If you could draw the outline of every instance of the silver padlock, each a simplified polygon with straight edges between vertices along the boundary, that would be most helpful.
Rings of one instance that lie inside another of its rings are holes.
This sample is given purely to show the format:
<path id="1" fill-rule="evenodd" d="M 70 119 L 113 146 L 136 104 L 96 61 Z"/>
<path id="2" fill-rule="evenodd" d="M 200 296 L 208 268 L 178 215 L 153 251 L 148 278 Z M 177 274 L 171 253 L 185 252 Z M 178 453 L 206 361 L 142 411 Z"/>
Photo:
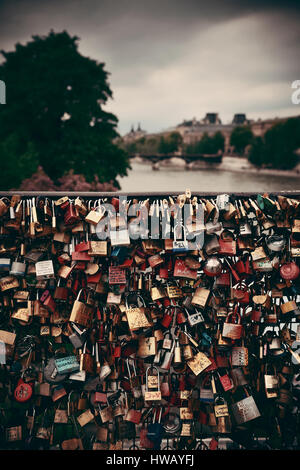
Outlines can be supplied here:
<path id="1" fill-rule="evenodd" d="M 228 211 L 230 207 L 230 196 L 227 194 L 220 194 L 222 195 L 218 195 L 216 199 L 216 204 L 220 212 L 221 211 Z"/>
<path id="2" fill-rule="evenodd" d="M 242 222 L 244 223 L 240 223 L 239 228 L 239 232 L 240 236 L 250 236 L 252 235 L 252 231 L 249 223 L 247 222 Z"/>
<path id="3" fill-rule="evenodd" d="M 196 313 L 192 314 L 189 313 L 188 310 L 186 310 L 187 318 L 189 325 L 192 327 L 200 323 L 203 323 L 205 320 L 202 314 L 199 310 L 196 309 Z"/>
<path id="4" fill-rule="evenodd" d="M 84 344 L 86 339 L 86 335 L 87 329 L 81 330 L 80 329 L 76 324 L 72 323 L 71 324 L 71 325 L 74 331 L 75 330 L 73 334 L 72 334 L 68 337 L 70 341 L 76 350 L 77 349 L 82 348 Z"/>
<path id="5" fill-rule="evenodd" d="M 15 260 L 14 262 L 13 260 L 10 270 L 10 274 L 15 276 L 18 277 L 24 277 L 26 271 L 26 267 L 27 267 L 26 263 Z"/>

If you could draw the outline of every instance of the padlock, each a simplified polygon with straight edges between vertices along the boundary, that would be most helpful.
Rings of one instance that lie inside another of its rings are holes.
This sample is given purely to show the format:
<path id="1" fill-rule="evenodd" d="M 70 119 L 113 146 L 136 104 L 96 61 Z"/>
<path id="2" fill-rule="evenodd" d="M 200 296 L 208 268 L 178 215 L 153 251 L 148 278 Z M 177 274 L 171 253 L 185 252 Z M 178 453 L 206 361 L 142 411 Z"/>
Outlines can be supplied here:
<path id="1" fill-rule="evenodd" d="M 228 230 L 223 230 L 220 236 L 219 241 L 219 249 L 218 254 L 221 256 L 235 256 L 236 254 L 236 242 L 234 238 L 234 235 Z"/>
<path id="2" fill-rule="evenodd" d="M 36 275 L 37 279 L 49 279 L 54 277 L 54 270 L 53 261 L 51 260 L 48 260 L 44 261 L 39 261 L 35 263 Z"/>
<path id="3" fill-rule="evenodd" d="M 173 365 L 177 365 L 175 366 L 182 364 L 182 356 L 181 349 L 178 338 L 175 338 L 175 345 L 174 354 Z"/>
<path id="4" fill-rule="evenodd" d="M 148 426 L 147 431 L 147 437 L 150 441 L 154 442 L 154 449 L 159 449 L 163 434 L 164 429 L 162 423 L 161 425 L 162 408 L 160 408 L 159 413 L 157 418 L 156 419 L 157 414 L 155 411 L 153 418 L 153 422 Z M 154 420 L 158 419 L 158 421 L 157 422 Z"/>
<path id="5" fill-rule="evenodd" d="M 220 194 L 222 195 L 218 195 L 216 199 L 216 205 L 219 211 L 227 211 L 229 210 L 230 200 L 230 196 L 227 194 Z"/>
<path id="6" fill-rule="evenodd" d="M 67 410 L 66 409 L 62 409 L 60 408 L 61 404 L 61 401 L 55 411 L 54 419 L 54 423 L 57 424 L 67 424 L 69 419 Z"/>
<path id="7" fill-rule="evenodd" d="M 68 288 L 66 287 L 60 286 L 61 280 L 62 279 L 59 279 L 54 293 L 53 298 L 56 300 L 63 301 L 67 301 L 69 293 Z"/>
<path id="8" fill-rule="evenodd" d="M 195 305 L 199 306 L 203 308 L 205 307 L 208 300 L 210 294 L 210 290 L 203 287 L 198 287 L 195 292 L 192 300 L 192 304 Z"/>
<path id="9" fill-rule="evenodd" d="M 24 277 L 26 272 L 27 266 L 27 264 L 20 260 L 19 262 L 19 257 L 18 257 L 12 262 L 9 273 L 14 276 L 19 277 Z M 1 265 L 1 260 L 0 263 Z"/>
<path id="10" fill-rule="evenodd" d="M 77 406 L 78 410 L 83 411 L 81 410 L 86 410 L 88 407 L 88 401 L 87 394 L 86 392 L 82 392 L 79 397 Z"/>
<path id="11" fill-rule="evenodd" d="M 239 425 L 243 424 L 258 418 L 261 416 L 260 412 L 252 395 L 251 396 L 244 385 L 243 389 L 245 393 L 246 397 L 236 402 L 231 406 L 231 410 L 235 420 L 236 424 Z"/>
<path id="12" fill-rule="evenodd" d="M 79 213 L 75 205 L 71 202 L 70 202 L 64 214 L 64 221 L 65 225 L 73 225 L 77 222 L 81 220 L 80 219 Z"/>
<path id="13" fill-rule="evenodd" d="M 172 340 L 171 333 L 168 331 L 167 330 L 164 334 L 164 337 L 162 345 L 162 349 L 169 350 L 171 349 L 172 345 Z"/>
<path id="14" fill-rule="evenodd" d="M 205 321 L 204 317 L 202 313 L 199 309 L 195 308 L 196 313 L 190 314 L 186 309 L 187 319 L 187 320 L 190 326 L 193 327 L 198 324 L 200 323 L 204 323 Z"/>
<path id="15" fill-rule="evenodd" d="M 33 392 L 32 385 L 29 383 L 25 383 L 23 379 L 24 378 L 20 378 L 18 382 L 17 386 L 14 391 L 14 397 L 16 401 L 22 403 L 26 402 L 31 399 Z"/>
<path id="16" fill-rule="evenodd" d="M 222 336 L 225 338 L 229 338 L 235 340 L 239 339 L 242 337 L 243 331 L 243 327 L 241 323 L 241 318 L 238 312 L 237 311 L 237 307 L 235 307 L 235 309 L 234 313 L 228 315 L 223 325 Z M 231 320 L 235 320 L 236 318 L 238 323 L 232 323 Z"/>
<path id="17" fill-rule="evenodd" d="M 173 316 L 175 312 L 174 306 L 173 305 L 169 305 L 166 309 L 163 317 L 161 321 L 161 325 L 166 329 L 168 329 L 170 326 L 173 319 Z"/>
<path id="18" fill-rule="evenodd" d="M 211 378 L 212 389 L 214 397 L 214 412 L 217 419 L 225 417 L 229 415 L 229 412 L 227 404 L 225 398 L 217 394 L 214 377 L 213 374 Z"/>
<path id="19" fill-rule="evenodd" d="M 217 374 L 218 373 L 219 380 L 225 392 L 229 391 L 229 390 L 233 389 L 234 386 L 233 381 L 229 376 L 227 373 L 221 375 L 218 370 Z"/>
<path id="20" fill-rule="evenodd" d="M 172 364 L 173 357 L 174 353 L 175 345 L 175 341 L 174 339 L 171 349 L 166 351 L 163 356 L 163 358 L 160 365 L 160 368 L 164 370 L 169 370 Z"/>
<path id="21" fill-rule="evenodd" d="M 246 348 L 242 345 L 243 346 L 234 346 L 231 351 L 231 362 L 232 366 L 247 366 L 248 364 L 248 349 Z"/>
<path id="22" fill-rule="evenodd" d="M 142 335 L 139 339 L 139 345 L 137 353 L 138 358 L 139 357 L 146 358 L 146 357 L 155 356 L 157 353 L 157 342 L 155 336 L 147 337 L 143 337 Z"/>
<path id="23" fill-rule="evenodd" d="M 146 308 L 145 302 L 142 296 L 138 293 L 137 298 L 141 300 L 143 306 L 139 307 L 129 306 L 128 301 L 129 295 L 126 296 L 125 305 L 126 303 L 126 315 L 128 323 L 129 328 L 132 332 L 138 330 L 141 328 L 147 328 L 151 326 L 151 322 L 148 317 L 148 312 Z"/>
<path id="24" fill-rule="evenodd" d="M 277 398 L 278 396 L 279 381 L 279 377 L 276 375 L 276 371 L 275 370 L 271 371 L 270 366 L 266 363 L 264 378 L 265 389 L 266 397 L 269 398 Z"/>
<path id="25" fill-rule="evenodd" d="M 174 227 L 174 235 L 173 246 L 172 251 L 175 253 L 184 253 L 188 251 L 189 250 L 189 246 L 188 241 L 186 238 L 186 230 L 183 224 L 181 223 L 177 223 Z M 177 239 L 181 236 L 181 232 L 183 232 L 183 240 Z M 178 238 L 178 233 L 180 233 L 179 237 Z"/>
<path id="26" fill-rule="evenodd" d="M 94 205 L 94 208 L 91 210 L 89 212 L 86 216 L 85 219 L 86 222 L 95 226 L 98 225 L 98 224 L 102 218 L 105 212 L 105 208 L 99 205 L 98 206 Z"/>
<path id="27" fill-rule="evenodd" d="M 141 420 L 142 414 L 139 410 L 133 409 L 129 409 L 124 419 L 127 421 L 131 422 L 137 425 L 139 424 Z"/>
<path id="28" fill-rule="evenodd" d="M 22 435 L 22 426 L 20 425 L 18 426 L 13 426 L 5 428 L 5 438 L 7 442 L 11 442 L 20 441 L 22 440 L 23 433 Z"/>
<path id="29" fill-rule="evenodd" d="M 90 327 L 92 323 L 94 311 L 94 308 L 86 304 L 80 300 L 81 295 L 83 291 L 83 289 L 81 289 L 78 293 L 76 300 L 74 302 L 69 320 L 69 321 L 80 325 L 84 327 Z"/>
<path id="30" fill-rule="evenodd" d="M 81 354 L 80 352 L 80 361 L 79 370 L 82 371 L 84 370 L 85 371 L 90 374 L 93 374 L 94 370 L 94 360 L 92 354 L 87 352 L 86 347 L 87 349 L 87 342 L 85 342 L 82 352 Z"/>
<path id="31" fill-rule="evenodd" d="M 281 305 L 280 306 L 282 316 L 287 316 L 291 317 L 298 316 L 300 315 L 300 311 L 299 308 L 296 303 L 295 300 L 288 300 L 290 299 L 286 296 L 283 296 Z"/>
<path id="32" fill-rule="evenodd" d="M 135 428 L 135 424 L 129 421 L 122 420 L 118 420 L 120 421 L 117 421 L 117 433 L 118 439 L 123 440 L 129 440 L 135 438 L 136 434 Z"/>
<path id="33" fill-rule="evenodd" d="M 160 389 L 159 370 L 155 367 L 152 368 L 156 370 L 158 379 L 157 380 L 157 390 L 154 390 L 150 391 L 149 388 L 149 381 L 148 383 L 149 375 L 150 370 L 151 372 L 151 367 L 149 366 L 146 370 L 146 385 L 145 398 L 145 402 L 160 402 L 162 398 Z"/>
<path id="34" fill-rule="evenodd" d="M 87 329 L 86 328 L 82 330 L 74 323 L 71 324 L 72 330 L 72 331 L 75 331 L 69 335 L 68 336 L 69 341 L 70 341 L 75 349 L 79 349 L 83 347 L 86 340 Z"/>

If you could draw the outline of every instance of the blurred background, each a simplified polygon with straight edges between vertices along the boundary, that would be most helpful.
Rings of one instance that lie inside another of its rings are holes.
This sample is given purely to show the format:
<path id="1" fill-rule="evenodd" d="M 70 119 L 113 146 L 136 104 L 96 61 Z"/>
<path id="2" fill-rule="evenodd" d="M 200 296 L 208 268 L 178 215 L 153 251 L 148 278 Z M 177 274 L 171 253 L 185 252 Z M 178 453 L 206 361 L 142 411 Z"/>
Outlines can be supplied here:
<path id="1" fill-rule="evenodd" d="M 36 0 L 1 0 L 0 5 L 0 76 L 2 96 L 0 107 L 0 189 L 83 191 L 181 191 L 189 188 L 193 191 L 271 191 L 300 189 L 300 72 L 299 61 L 300 39 L 300 6 L 297 0 L 276 1 L 263 0 L 239 1 L 165 0 L 146 2 L 127 0 L 112 2 L 105 0 L 54 0 L 41 2 Z"/>

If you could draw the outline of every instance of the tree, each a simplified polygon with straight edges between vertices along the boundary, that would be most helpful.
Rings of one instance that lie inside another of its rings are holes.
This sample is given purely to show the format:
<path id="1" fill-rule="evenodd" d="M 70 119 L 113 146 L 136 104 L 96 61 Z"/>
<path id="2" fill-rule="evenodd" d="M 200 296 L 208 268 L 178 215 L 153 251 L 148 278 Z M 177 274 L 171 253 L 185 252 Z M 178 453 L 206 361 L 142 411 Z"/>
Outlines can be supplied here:
<path id="1" fill-rule="evenodd" d="M 234 147 L 236 152 L 240 154 L 244 154 L 245 150 L 246 147 L 252 143 L 253 138 L 253 134 L 249 126 L 238 126 L 233 129 L 233 130 L 231 134 L 230 141 L 230 145 Z"/>
<path id="2" fill-rule="evenodd" d="M 158 152 L 161 154 L 167 154 L 176 152 L 181 144 L 182 143 L 182 139 L 181 135 L 177 132 L 172 132 L 170 135 L 166 136 L 162 136 L 159 143 Z"/>
<path id="3" fill-rule="evenodd" d="M 175 152 L 179 150 L 179 148 L 183 141 L 181 134 L 178 132 L 172 132 L 168 137 L 167 139 L 169 144 L 169 153 Z"/>
<path id="4" fill-rule="evenodd" d="M 72 170 L 76 174 L 82 174 L 88 182 L 94 181 L 96 175 L 100 182 L 115 180 L 118 175 L 125 176 L 129 165 L 127 153 L 112 142 L 118 135 L 116 128 L 118 120 L 115 115 L 104 111 L 103 107 L 112 96 L 105 65 L 82 55 L 78 51 L 78 36 L 71 37 L 66 31 L 57 34 L 52 31 L 46 36 L 33 36 L 31 41 L 25 45 L 17 44 L 12 52 L 1 51 L 5 61 L 0 65 L 0 77 L 6 82 L 7 96 L 7 104 L 0 107 L 0 143 L 9 139 L 11 160 L 6 164 L 8 172 L 11 176 L 15 161 L 21 157 L 27 161 L 27 165 L 16 165 L 13 178 L 7 179 L 2 170 L 0 178 L 1 188 L 8 188 L 20 184 L 22 180 L 37 170 L 39 164 L 48 176 L 56 183 L 60 177 Z M 0 160 L 2 164 L 7 157 L 7 143 L 4 150 L 2 144 L 0 150 Z M 16 139 L 16 135 L 18 143 L 13 145 L 11 141 Z"/>
<path id="5" fill-rule="evenodd" d="M 261 136 L 254 138 L 251 146 L 248 158 L 251 163 L 257 166 L 261 166 L 264 162 L 264 142 Z"/>
<path id="6" fill-rule="evenodd" d="M 220 150 L 224 151 L 225 139 L 223 134 L 219 131 L 215 133 L 213 137 L 215 149 L 215 152 L 213 153 L 217 153 Z"/>
<path id="7" fill-rule="evenodd" d="M 185 150 L 187 154 L 216 154 L 219 150 L 224 151 L 224 145 L 225 139 L 222 133 L 218 131 L 212 136 L 210 136 L 206 133 L 203 134 L 200 140 L 192 144 L 186 146 Z"/>
<path id="8" fill-rule="evenodd" d="M 38 153 L 36 152 L 35 145 L 30 141 L 26 142 L 15 133 L 12 132 L 0 142 L 0 158 L 1 166 L 0 179 L 1 189 L 9 189 L 21 183 L 22 179 L 30 177 L 32 173 L 36 170 L 38 163 Z"/>
<path id="9" fill-rule="evenodd" d="M 250 162 L 258 166 L 266 166 L 281 169 L 291 169 L 298 163 L 298 157 L 295 152 L 300 146 L 300 117 L 290 118 L 284 122 L 280 122 L 276 124 L 265 133 L 264 137 L 255 139 L 250 150 L 249 157 Z"/>

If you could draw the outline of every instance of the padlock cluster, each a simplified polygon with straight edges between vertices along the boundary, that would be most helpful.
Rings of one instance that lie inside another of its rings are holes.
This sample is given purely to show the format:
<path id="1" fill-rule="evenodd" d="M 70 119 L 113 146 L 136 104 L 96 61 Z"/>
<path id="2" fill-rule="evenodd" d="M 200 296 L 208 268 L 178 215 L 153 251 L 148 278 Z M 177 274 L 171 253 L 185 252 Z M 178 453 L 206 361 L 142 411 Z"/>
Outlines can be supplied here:
<path id="1" fill-rule="evenodd" d="M 36 197 L 14 195 L 0 199 L 0 405 L 1 411 L 0 448 L 5 449 L 172 449 L 216 449 L 220 437 L 249 449 L 262 447 L 279 449 L 300 447 L 299 391 L 300 299 L 299 265 L 300 247 L 300 199 L 291 195 L 237 195 L 193 196 L 187 191 L 177 196 L 128 197 L 125 202 L 114 195 L 100 199 L 76 196 Z M 186 207 L 188 216 L 185 222 L 181 214 Z M 196 220 L 198 213 L 203 214 L 199 225 Z M 159 224 L 151 223 L 154 215 Z"/>

